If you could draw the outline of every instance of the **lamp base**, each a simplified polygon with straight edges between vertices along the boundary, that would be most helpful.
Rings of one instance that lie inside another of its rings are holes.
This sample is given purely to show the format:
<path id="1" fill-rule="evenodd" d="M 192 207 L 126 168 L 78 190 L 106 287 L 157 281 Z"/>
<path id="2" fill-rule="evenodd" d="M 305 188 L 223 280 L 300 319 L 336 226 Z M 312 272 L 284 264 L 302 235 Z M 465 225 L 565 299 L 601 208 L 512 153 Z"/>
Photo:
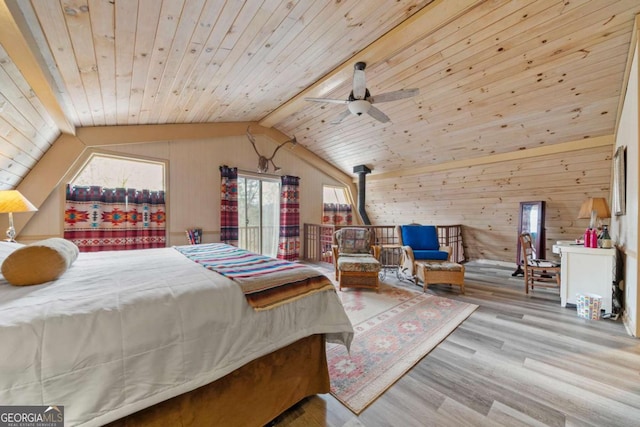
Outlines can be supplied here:
<path id="1" fill-rule="evenodd" d="M 16 242 L 15 237 L 16 234 L 15 229 L 13 225 L 13 217 L 11 212 L 9 212 L 9 226 L 6 232 L 7 239 L 4 241 L 11 242 Z"/>
<path id="2" fill-rule="evenodd" d="M 15 237 L 15 229 L 11 229 L 11 228 L 7 230 L 6 234 L 7 238 L 6 237 L 5 241 L 10 242 L 16 242 Z"/>

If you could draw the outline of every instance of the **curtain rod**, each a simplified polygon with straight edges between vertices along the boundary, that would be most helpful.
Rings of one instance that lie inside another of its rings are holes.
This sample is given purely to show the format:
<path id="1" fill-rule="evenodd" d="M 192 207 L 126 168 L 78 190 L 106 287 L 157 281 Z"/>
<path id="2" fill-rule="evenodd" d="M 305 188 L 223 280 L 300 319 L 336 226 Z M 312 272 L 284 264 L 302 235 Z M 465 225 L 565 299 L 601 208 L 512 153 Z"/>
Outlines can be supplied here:
<path id="1" fill-rule="evenodd" d="M 241 169 L 237 169 L 238 173 L 240 174 L 253 176 L 258 177 L 264 177 L 276 179 L 281 179 L 282 175 L 271 174 L 267 173 L 260 173 L 256 171 L 250 171 Z"/>

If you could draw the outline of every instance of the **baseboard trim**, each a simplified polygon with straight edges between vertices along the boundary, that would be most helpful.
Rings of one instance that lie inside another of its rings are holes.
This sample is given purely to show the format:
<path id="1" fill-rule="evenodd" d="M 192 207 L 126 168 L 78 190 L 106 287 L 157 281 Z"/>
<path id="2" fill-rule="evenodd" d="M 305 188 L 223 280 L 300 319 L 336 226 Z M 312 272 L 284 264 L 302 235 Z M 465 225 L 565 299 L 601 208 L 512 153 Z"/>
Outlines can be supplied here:
<path id="1" fill-rule="evenodd" d="M 626 310 L 623 310 L 622 315 L 622 322 L 626 330 L 629 335 L 635 337 L 639 337 L 635 334 L 636 328 L 636 326 L 632 319 L 629 317 Z"/>

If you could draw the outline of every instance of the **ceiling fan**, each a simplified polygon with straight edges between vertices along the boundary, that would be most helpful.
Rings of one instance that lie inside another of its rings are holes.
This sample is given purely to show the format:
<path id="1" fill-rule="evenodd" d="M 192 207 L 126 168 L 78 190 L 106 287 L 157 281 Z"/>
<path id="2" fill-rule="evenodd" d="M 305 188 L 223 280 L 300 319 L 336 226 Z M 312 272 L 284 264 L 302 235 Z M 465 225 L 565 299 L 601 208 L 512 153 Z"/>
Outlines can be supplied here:
<path id="1" fill-rule="evenodd" d="M 390 122 L 390 118 L 380 110 L 371 104 L 393 101 L 407 98 L 415 96 L 419 94 L 419 89 L 415 88 L 394 91 L 372 96 L 366 86 L 365 73 L 366 63 L 362 62 L 357 62 L 354 66 L 353 87 L 348 99 L 344 100 L 325 98 L 305 98 L 305 101 L 343 104 L 347 104 L 347 109 L 330 122 L 332 124 L 338 124 L 350 114 L 360 116 L 366 113 L 382 123 Z"/>

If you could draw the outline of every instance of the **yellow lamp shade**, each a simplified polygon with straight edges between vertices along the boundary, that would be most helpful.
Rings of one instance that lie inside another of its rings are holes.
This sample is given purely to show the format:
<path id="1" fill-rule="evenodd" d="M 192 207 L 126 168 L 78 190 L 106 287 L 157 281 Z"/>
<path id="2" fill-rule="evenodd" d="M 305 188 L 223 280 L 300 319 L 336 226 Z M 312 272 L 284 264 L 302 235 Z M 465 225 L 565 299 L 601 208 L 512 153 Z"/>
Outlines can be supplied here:
<path id="1" fill-rule="evenodd" d="M 32 204 L 17 190 L 0 190 L 0 213 L 21 212 L 37 211 L 37 208 Z"/>
<path id="2" fill-rule="evenodd" d="M 9 226 L 6 233 L 7 237 L 6 241 L 15 242 L 15 236 L 16 234 L 13 222 L 13 212 L 22 212 L 37 211 L 37 208 L 32 204 L 17 190 L 0 190 L 0 213 L 8 213 L 9 217 Z"/>

